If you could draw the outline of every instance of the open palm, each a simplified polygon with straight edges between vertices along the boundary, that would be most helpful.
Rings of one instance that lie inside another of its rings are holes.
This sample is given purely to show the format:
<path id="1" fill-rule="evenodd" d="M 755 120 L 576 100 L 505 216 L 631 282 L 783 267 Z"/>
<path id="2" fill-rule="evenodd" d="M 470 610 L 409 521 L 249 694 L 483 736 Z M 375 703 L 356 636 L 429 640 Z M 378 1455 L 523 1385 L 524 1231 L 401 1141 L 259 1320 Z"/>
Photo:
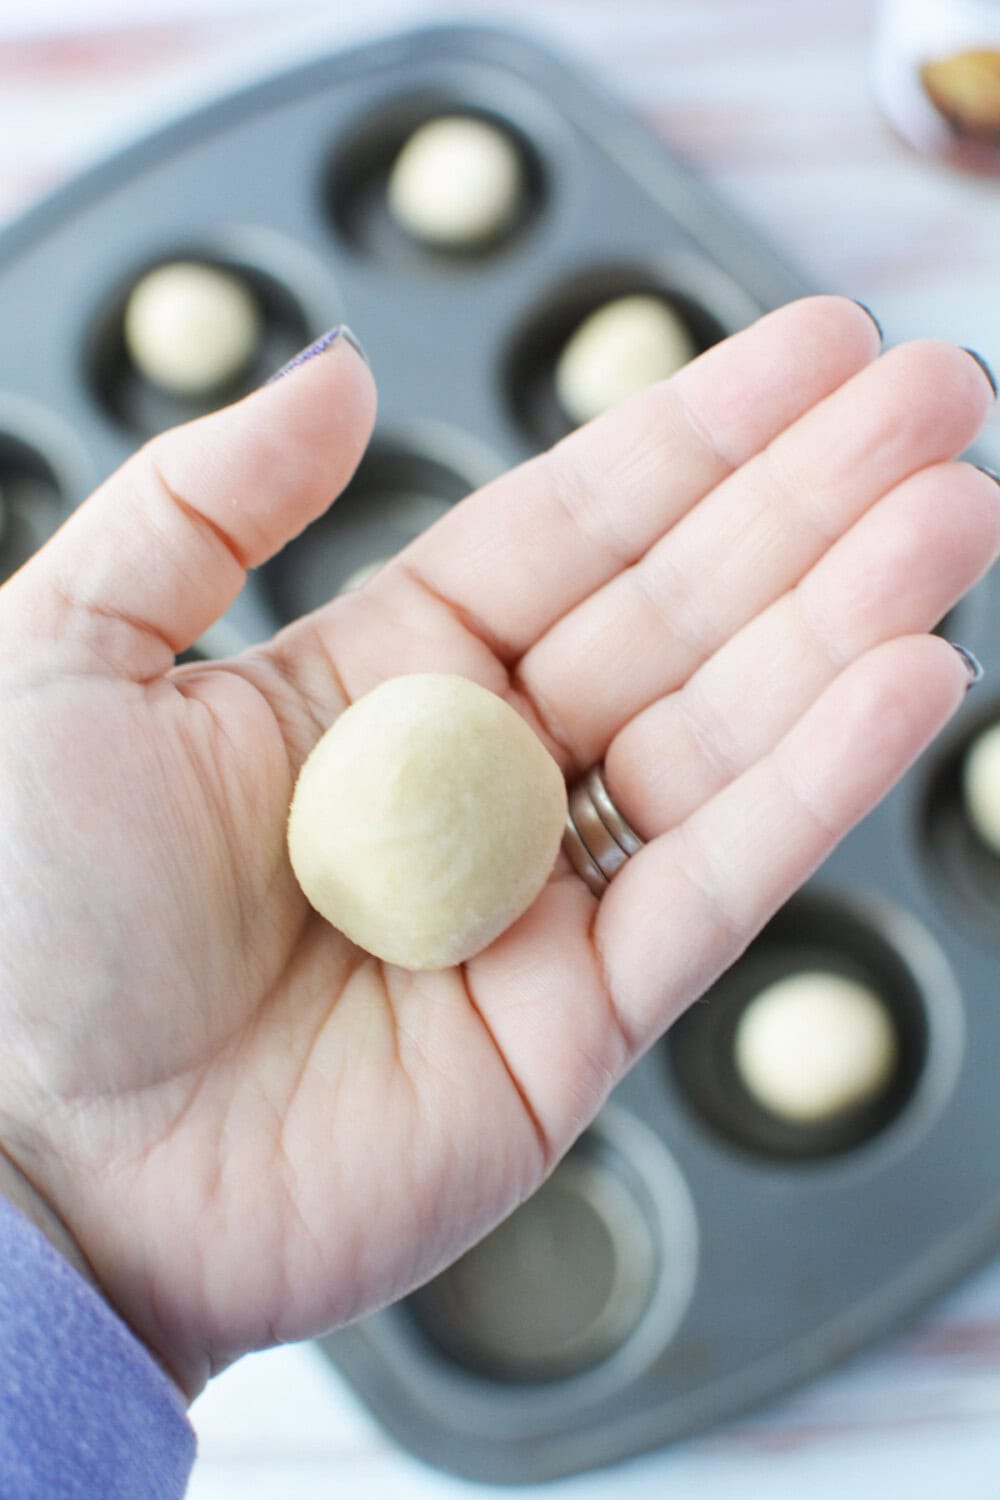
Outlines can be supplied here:
<path id="1" fill-rule="evenodd" d="M 959 704 L 968 678 L 958 654 L 927 632 L 1000 550 L 1000 498 L 991 478 L 951 459 L 976 435 L 992 393 L 973 359 L 944 343 L 908 344 L 880 358 L 872 322 L 850 301 L 816 297 L 783 309 L 466 501 L 366 585 L 230 662 L 173 668 L 173 659 L 230 604 L 245 575 L 324 509 L 358 462 L 373 421 L 374 393 L 366 367 L 343 341 L 235 407 L 157 439 L 114 476 L 0 593 L 0 1028 L 0 1144 L 71 1232 L 103 1290 L 189 1393 L 245 1349 L 317 1333 L 400 1295 L 441 1267 L 525 1198 L 591 1119 L 622 1072 L 729 963 L 846 831 L 892 784 Z M 562 861 L 532 909 L 485 952 L 457 970 L 412 975 L 366 956 L 311 911 L 290 875 L 283 833 L 299 764 L 343 707 L 387 677 L 426 669 L 464 673 L 517 706 L 572 779 L 601 759 L 616 803 L 647 841 L 599 903 Z"/>

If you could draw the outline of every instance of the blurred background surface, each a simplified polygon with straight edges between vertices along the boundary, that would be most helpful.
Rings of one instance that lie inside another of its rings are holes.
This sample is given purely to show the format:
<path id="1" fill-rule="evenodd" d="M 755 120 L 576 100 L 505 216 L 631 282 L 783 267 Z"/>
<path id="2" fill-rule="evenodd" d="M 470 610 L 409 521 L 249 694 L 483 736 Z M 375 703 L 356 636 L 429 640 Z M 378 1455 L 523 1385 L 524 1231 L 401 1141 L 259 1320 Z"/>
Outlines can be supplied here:
<path id="1" fill-rule="evenodd" d="M 889 341 L 931 334 L 976 347 L 1000 369 L 1000 179 L 962 174 L 912 152 L 888 126 L 876 103 L 870 74 L 879 7 L 864 0 L 817 8 L 788 0 L 536 0 L 496 5 L 370 0 L 362 6 L 292 3 L 278 7 L 238 0 L 0 0 L 0 219 L 5 220 L 97 157 L 201 100 L 289 63 L 399 27 L 444 20 L 509 24 L 530 30 L 622 97 L 671 148 L 781 251 L 809 284 L 863 299 L 881 318 Z M 761 1413 L 672 1450 L 588 1476 L 518 1493 L 556 1500 L 605 1496 L 727 1500 L 743 1492 L 759 1500 L 841 1500 L 844 1495 L 906 1494 L 910 1500 L 936 1500 L 950 1490 L 968 1500 L 994 1500 L 1000 1490 L 1000 1268 L 987 1267 L 902 1336 Z M 309 1345 L 254 1355 L 215 1381 L 193 1409 L 201 1450 L 191 1500 L 317 1500 L 328 1495 L 370 1496 L 385 1500 L 488 1492 L 421 1466 L 388 1442 L 336 1374 Z M 1000 462 L 1000 427 L 995 416 L 982 444 L 986 461 Z"/>

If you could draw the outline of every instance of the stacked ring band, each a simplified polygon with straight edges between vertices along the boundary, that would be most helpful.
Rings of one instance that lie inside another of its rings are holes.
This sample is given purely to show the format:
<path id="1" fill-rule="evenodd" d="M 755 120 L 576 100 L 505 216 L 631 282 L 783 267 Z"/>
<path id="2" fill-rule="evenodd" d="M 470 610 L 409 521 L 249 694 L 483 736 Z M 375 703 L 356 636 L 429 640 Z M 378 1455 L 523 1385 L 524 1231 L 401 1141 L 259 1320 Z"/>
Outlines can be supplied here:
<path id="1" fill-rule="evenodd" d="M 600 766 L 595 766 L 570 790 L 569 811 L 563 841 L 564 850 L 574 868 L 595 895 L 601 896 L 614 876 L 629 857 L 643 846 L 643 842 L 616 807 L 604 782 Z"/>

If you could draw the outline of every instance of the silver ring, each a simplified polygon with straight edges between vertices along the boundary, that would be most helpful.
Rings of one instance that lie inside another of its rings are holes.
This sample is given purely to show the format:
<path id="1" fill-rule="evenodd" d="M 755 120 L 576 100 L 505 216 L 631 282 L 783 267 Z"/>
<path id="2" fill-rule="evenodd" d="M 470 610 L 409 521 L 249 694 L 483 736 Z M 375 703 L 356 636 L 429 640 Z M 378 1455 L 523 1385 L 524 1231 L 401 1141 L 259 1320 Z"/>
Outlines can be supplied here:
<path id="1" fill-rule="evenodd" d="M 616 807 L 603 780 L 601 768 L 595 765 L 570 791 L 568 817 L 563 839 L 563 849 L 574 868 L 595 895 L 601 896 L 614 876 L 630 856 L 643 846 L 643 840 L 631 827 Z"/>

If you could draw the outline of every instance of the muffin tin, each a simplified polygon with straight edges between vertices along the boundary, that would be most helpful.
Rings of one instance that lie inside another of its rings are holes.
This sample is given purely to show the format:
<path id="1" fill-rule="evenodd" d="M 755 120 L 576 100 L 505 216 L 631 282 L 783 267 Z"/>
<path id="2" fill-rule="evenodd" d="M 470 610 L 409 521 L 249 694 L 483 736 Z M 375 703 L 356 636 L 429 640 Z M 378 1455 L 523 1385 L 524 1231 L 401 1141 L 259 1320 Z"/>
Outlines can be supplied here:
<path id="1" fill-rule="evenodd" d="M 850 836 L 729 972 L 634 1069 L 540 1194 L 458 1263 L 408 1299 L 320 1342 L 386 1426 L 423 1458 L 474 1478 L 512 1482 L 542 1479 L 613 1461 L 699 1429 L 825 1368 L 909 1315 L 1000 1242 L 1000 1019 L 995 1000 L 1000 863 L 963 825 L 958 768 L 972 733 L 1000 713 L 988 685 L 901 787 Z M 122 351 L 122 314 L 129 290 L 144 270 L 169 259 L 204 259 L 248 277 L 266 317 L 255 366 L 219 402 L 255 383 L 311 337 L 345 317 L 360 332 L 380 381 L 380 420 L 372 450 L 339 505 L 249 580 L 242 597 L 198 645 L 208 656 L 240 649 L 336 591 L 359 566 L 391 554 L 473 486 L 566 431 L 550 379 L 561 344 L 583 316 L 609 297 L 653 289 L 673 303 L 702 348 L 807 288 L 603 93 L 524 37 L 474 27 L 407 33 L 301 66 L 190 115 L 65 187 L 0 234 L 0 485 L 6 518 L 0 568 L 8 571 L 147 434 L 195 410 L 138 378 Z M 763 983 L 802 966 L 859 977 L 883 994 L 898 1034 L 899 1062 L 891 1086 L 877 1102 L 838 1120 L 796 1128 L 757 1107 L 732 1068 L 731 1040 L 741 1009 Z M 423 120 L 454 110 L 486 116 L 514 134 L 528 168 L 525 203 L 501 242 L 472 253 L 435 252 L 402 233 L 385 208 L 386 174 L 403 140 Z M 994 580 L 988 579 L 948 616 L 947 630 L 991 657 L 999 610 Z"/>

